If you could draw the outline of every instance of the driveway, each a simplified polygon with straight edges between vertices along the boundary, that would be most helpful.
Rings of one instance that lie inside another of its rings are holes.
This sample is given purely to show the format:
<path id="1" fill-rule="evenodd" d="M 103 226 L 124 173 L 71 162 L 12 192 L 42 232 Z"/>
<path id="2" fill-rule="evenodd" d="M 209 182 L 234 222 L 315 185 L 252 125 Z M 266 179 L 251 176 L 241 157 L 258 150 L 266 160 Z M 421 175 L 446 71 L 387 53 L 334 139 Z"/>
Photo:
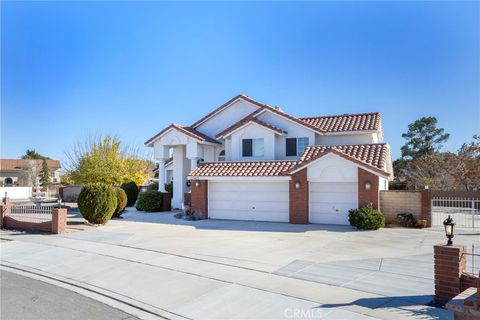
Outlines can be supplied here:
<path id="1" fill-rule="evenodd" d="M 141 213 L 131 209 L 120 218 L 94 230 L 57 235 L 22 234 L 3 232 L 2 239 L 14 240 L 1 243 L 1 264 L 5 269 L 26 271 L 39 277 L 47 277 L 99 295 L 117 308 L 129 307 L 128 312 L 140 318 L 207 319 L 303 319 L 451 319 L 451 312 L 427 306 L 433 296 L 433 245 L 445 241 L 442 230 L 392 229 L 364 232 L 355 231 L 349 227 L 310 225 L 292 225 L 279 223 L 208 220 L 200 221 L 176 220 L 171 213 Z M 478 235 L 466 233 L 455 236 L 455 242 L 470 245 Z"/>

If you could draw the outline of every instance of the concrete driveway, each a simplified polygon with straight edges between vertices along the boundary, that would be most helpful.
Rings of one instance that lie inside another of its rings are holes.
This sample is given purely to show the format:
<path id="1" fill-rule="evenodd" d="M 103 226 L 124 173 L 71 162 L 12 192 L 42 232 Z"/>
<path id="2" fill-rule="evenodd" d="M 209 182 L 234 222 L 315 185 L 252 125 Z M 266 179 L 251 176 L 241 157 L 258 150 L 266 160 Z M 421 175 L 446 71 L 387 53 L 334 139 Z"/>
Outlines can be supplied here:
<path id="1" fill-rule="evenodd" d="M 98 229 L 53 236 L 46 235 L 3 232 L 2 238 L 14 241 L 0 243 L 2 267 L 11 271 L 19 270 L 69 286 L 140 318 L 205 319 L 403 319 L 452 319 L 449 311 L 427 306 L 433 296 L 433 245 L 445 241 L 442 230 L 392 229 L 364 232 L 355 231 L 349 227 L 310 225 L 305 226 L 276 223 L 203 220 L 199 221 L 176 220 L 171 213 L 140 213 L 131 208 L 120 220 L 113 220 Z M 455 242 L 470 245 L 478 235 L 466 233 L 455 236 Z"/>

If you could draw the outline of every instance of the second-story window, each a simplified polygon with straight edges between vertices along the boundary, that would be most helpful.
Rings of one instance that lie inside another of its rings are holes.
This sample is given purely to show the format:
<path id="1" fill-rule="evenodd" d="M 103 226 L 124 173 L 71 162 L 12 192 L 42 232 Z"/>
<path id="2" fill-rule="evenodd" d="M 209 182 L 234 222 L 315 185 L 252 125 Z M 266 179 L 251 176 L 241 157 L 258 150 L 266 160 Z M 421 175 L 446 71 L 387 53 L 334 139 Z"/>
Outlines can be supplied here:
<path id="1" fill-rule="evenodd" d="M 286 141 L 286 156 L 298 156 L 302 154 L 308 146 L 309 144 L 309 138 L 307 137 L 302 137 L 298 138 L 287 138 Z"/>
<path id="2" fill-rule="evenodd" d="M 245 157 L 263 157 L 264 155 L 264 140 L 265 139 L 262 138 L 258 139 L 243 139 L 242 142 L 242 156 Z"/>

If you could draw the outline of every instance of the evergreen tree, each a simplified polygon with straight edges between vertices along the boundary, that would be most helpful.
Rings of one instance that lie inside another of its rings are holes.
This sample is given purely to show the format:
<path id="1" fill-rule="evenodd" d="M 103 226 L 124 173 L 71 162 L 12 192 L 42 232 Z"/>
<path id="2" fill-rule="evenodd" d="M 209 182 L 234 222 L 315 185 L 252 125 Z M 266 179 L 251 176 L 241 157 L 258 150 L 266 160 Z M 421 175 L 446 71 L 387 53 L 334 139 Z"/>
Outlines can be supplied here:
<path id="1" fill-rule="evenodd" d="M 40 177 L 40 182 L 42 187 L 48 187 L 51 183 L 51 177 L 50 170 L 48 167 L 47 161 L 44 158 L 43 162 L 42 167 L 40 174 L 41 178 Z"/>

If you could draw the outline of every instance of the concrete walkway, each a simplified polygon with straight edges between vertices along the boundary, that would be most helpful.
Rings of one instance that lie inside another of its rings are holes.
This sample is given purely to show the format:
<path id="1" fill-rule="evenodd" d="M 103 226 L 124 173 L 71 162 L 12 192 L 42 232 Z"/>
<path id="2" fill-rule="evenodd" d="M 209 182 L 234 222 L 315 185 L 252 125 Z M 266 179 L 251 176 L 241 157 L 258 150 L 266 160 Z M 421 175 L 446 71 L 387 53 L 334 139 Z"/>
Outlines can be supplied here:
<path id="1" fill-rule="evenodd" d="M 217 221 L 200 221 L 192 222 L 174 219 L 171 214 L 145 214 L 132 211 L 126 213 L 124 219 L 111 221 L 107 225 L 94 230 L 54 236 L 4 233 L 2 237 L 13 241 L 1 242 L 1 266 L 44 276 L 96 292 L 114 300 L 117 308 L 122 308 L 122 303 L 136 306 L 141 312 L 131 313 L 141 318 L 156 317 L 200 319 L 277 319 L 281 318 L 290 319 L 451 319 L 451 312 L 426 306 L 433 293 L 432 268 L 432 245 L 444 239 L 439 231 L 396 229 L 385 229 L 373 232 L 357 232 L 348 227 L 300 226 L 277 223 Z M 472 242 L 475 236 L 459 235 L 457 241 Z"/>

